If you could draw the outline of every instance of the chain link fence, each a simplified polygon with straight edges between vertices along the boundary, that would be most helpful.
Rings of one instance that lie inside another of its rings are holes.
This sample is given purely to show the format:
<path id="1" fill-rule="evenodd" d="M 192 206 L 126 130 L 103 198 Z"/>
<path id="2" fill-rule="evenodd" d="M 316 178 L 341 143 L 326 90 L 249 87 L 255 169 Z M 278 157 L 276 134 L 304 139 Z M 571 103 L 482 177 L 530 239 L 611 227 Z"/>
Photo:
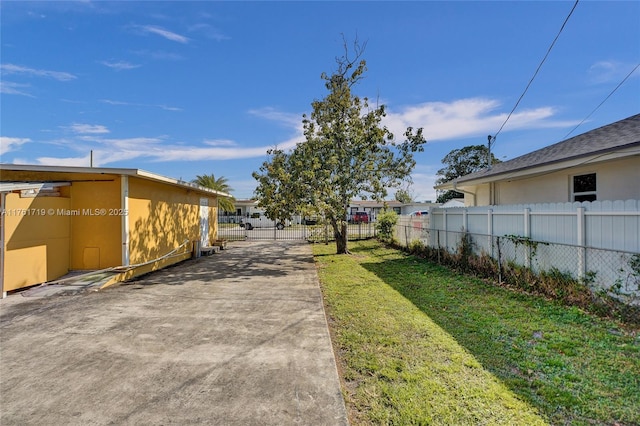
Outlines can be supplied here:
<path id="1" fill-rule="evenodd" d="M 439 230 L 431 230 L 417 223 L 396 226 L 395 238 L 398 244 L 408 251 L 444 265 L 534 293 L 541 294 L 604 316 L 610 317 L 629 323 L 640 325 L 640 253 L 630 252 L 539 241 L 515 235 L 497 236 Z"/>

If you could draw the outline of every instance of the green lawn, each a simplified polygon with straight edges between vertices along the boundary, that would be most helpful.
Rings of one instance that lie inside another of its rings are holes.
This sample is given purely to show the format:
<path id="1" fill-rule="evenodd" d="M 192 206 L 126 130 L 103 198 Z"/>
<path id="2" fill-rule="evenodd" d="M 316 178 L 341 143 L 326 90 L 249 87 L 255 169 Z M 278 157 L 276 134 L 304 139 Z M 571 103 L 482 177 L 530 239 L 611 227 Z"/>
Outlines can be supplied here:
<path id="1" fill-rule="evenodd" d="M 335 256 L 335 245 L 315 245 L 314 250 L 350 416 L 353 424 L 530 425 L 540 424 L 603 425 L 640 425 L 640 339 L 637 333 L 622 329 L 615 324 L 590 316 L 575 308 L 564 307 L 550 301 L 486 284 L 480 280 L 463 276 L 370 240 L 350 243 L 351 256 Z"/>

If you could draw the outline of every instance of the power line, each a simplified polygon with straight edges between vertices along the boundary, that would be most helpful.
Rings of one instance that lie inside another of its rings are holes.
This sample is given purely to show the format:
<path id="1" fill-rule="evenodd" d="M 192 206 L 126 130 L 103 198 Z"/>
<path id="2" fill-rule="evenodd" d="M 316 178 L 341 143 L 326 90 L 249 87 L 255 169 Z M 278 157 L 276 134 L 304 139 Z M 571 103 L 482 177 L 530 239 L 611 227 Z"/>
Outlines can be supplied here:
<path id="1" fill-rule="evenodd" d="M 566 18 L 563 23 L 558 33 L 553 41 L 549 47 L 546 53 L 526 87 L 513 108 L 506 119 L 501 126 L 498 131 L 494 136 L 490 137 L 494 141 L 509 120 L 521 101 L 546 60 L 568 21 L 578 4 L 580 0 L 576 0 L 571 10 Z"/>
<path id="2" fill-rule="evenodd" d="M 568 133 L 561 139 L 565 140 L 570 135 L 581 125 L 588 119 L 590 118 L 592 114 L 596 111 L 617 91 L 619 87 L 621 87 L 630 76 L 640 67 L 640 63 L 634 67 L 624 78 L 605 98 L 596 108 L 592 111 L 579 123 Z"/>

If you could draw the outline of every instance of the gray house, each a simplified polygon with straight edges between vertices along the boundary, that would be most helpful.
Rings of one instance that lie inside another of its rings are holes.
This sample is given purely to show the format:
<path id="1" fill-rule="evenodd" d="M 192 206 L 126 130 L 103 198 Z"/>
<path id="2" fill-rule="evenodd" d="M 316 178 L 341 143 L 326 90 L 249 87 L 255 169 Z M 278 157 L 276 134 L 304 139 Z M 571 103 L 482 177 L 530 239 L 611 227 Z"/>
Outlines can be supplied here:
<path id="1" fill-rule="evenodd" d="M 640 113 L 611 124 L 601 127 L 505 162 L 494 165 L 489 169 L 463 176 L 435 187 L 439 190 L 454 190 L 464 193 L 465 206 L 474 206 L 583 201 L 592 201 L 640 199 Z"/>

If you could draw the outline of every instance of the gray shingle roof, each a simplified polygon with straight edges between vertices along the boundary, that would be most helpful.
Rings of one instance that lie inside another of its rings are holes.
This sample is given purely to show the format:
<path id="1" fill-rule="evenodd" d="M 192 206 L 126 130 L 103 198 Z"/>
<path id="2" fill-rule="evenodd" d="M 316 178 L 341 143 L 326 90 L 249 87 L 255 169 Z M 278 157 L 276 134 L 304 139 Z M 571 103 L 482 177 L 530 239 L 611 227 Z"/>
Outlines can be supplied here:
<path id="1" fill-rule="evenodd" d="M 523 170 L 530 168 L 578 158 L 600 154 L 640 144 L 640 114 L 601 127 L 571 138 L 507 161 L 492 166 L 491 170 L 485 170 L 460 177 L 456 181 L 460 183 L 483 178 Z"/>

